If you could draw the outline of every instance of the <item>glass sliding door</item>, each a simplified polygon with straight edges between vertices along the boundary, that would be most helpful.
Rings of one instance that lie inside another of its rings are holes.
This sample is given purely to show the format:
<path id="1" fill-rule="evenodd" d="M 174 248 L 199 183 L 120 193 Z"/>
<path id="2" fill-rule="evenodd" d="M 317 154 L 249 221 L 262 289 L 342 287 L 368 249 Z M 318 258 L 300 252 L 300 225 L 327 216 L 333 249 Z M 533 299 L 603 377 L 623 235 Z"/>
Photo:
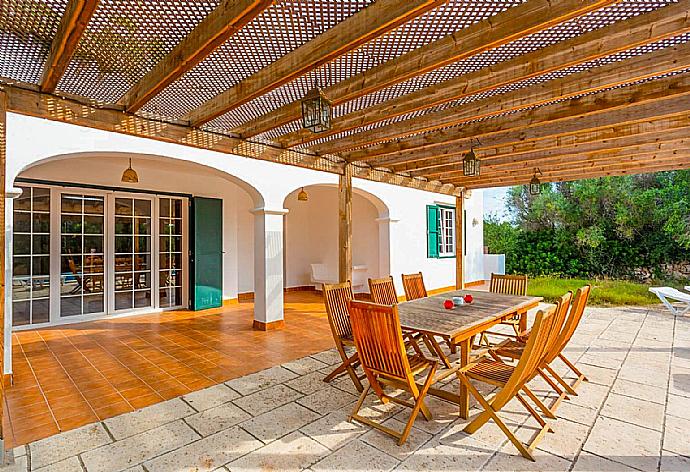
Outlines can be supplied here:
<path id="1" fill-rule="evenodd" d="M 183 199 L 176 198 L 159 197 L 159 215 L 158 219 L 159 233 L 159 304 L 161 308 L 181 306 L 183 301 Z"/>
<path id="2" fill-rule="evenodd" d="M 61 200 L 60 309 L 60 317 L 68 317 L 105 312 L 104 243 L 105 228 L 104 223 L 105 204 L 103 196 L 80 194 L 62 193 Z"/>
<path id="3" fill-rule="evenodd" d="M 114 207 L 114 227 L 115 231 L 114 242 L 114 311 L 129 310 L 136 308 L 152 307 L 152 276 L 151 254 L 152 248 L 152 199 L 142 198 L 120 197 L 116 196 Z"/>
<path id="4" fill-rule="evenodd" d="M 13 216 L 13 247 L 12 294 L 13 326 L 19 326 L 50 322 L 50 189 L 41 187 L 21 187 L 23 193 L 14 201 Z"/>

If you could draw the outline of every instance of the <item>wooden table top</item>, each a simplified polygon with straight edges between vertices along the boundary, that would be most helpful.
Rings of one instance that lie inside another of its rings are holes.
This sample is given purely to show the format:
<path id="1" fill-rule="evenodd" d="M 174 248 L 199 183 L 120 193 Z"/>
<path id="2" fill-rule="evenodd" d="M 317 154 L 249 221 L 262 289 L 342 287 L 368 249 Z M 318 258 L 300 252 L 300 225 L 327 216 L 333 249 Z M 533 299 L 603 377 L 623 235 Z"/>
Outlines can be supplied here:
<path id="1" fill-rule="evenodd" d="M 496 323 L 508 315 L 534 308 L 542 301 L 542 297 L 517 296 L 500 294 L 483 291 L 467 290 L 458 290 L 398 304 L 398 308 L 401 326 L 405 328 L 430 334 L 458 338 L 464 335 L 470 336 Z M 449 310 L 443 307 L 443 301 L 452 297 L 471 293 L 474 299 L 472 304 L 459 306 Z"/>

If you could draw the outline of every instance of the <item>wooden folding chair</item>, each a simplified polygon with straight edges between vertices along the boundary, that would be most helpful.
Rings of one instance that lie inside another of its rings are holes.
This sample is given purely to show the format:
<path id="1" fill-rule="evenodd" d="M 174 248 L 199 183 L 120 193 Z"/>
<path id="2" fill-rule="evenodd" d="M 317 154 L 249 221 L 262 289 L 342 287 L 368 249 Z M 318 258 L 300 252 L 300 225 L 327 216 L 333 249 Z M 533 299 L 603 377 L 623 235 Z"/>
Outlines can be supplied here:
<path id="1" fill-rule="evenodd" d="M 537 314 L 535 322 L 522 355 L 514 367 L 497 360 L 484 357 L 469 364 L 458 372 L 461 381 L 478 401 L 484 410 L 465 427 L 464 431 L 469 434 L 473 434 L 490 419 L 494 420 L 499 427 L 524 457 L 534 461 L 532 452 L 546 433 L 553 431 L 551 427 L 526 400 L 520 392 L 528 392 L 526 382 L 533 378 L 535 371 L 544 358 L 548 342 L 554 327 L 555 315 L 555 307 L 546 312 L 540 310 Z M 525 445 L 517 438 L 497 414 L 512 398 L 517 398 L 541 427 L 530 443 Z M 497 386 L 501 389 L 489 400 L 485 399 L 472 383 L 471 379 Z"/>
<path id="2" fill-rule="evenodd" d="M 363 391 L 363 386 L 361 380 L 364 376 L 359 376 L 355 369 L 358 362 L 358 356 L 357 351 L 349 357 L 346 351 L 346 346 L 355 347 L 348 310 L 348 302 L 354 299 L 354 295 L 350 281 L 337 284 L 323 284 L 323 290 L 324 302 L 335 345 L 342 360 L 342 364 L 324 378 L 324 382 L 329 382 L 346 371 L 359 392 Z"/>
<path id="3" fill-rule="evenodd" d="M 569 308 L 572 300 L 572 292 L 568 292 L 557 300 L 555 309 L 553 329 L 546 348 L 544 361 L 536 368 L 535 375 L 540 375 L 555 392 L 559 397 L 548 407 L 538 398 L 527 393 L 547 417 L 555 419 L 555 411 L 563 400 L 568 398 L 568 393 L 575 393 L 568 388 L 565 390 L 557 385 L 548 374 L 552 375 L 560 384 L 567 385 L 563 380 L 549 365 L 559 353 L 561 348 L 561 337 L 564 332 Z M 515 360 L 520 358 L 523 354 L 526 346 L 526 337 L 518 337 L 514 339 L 508 339 L 491 349 L 490 353 L 494 358 L 505 357 Z M 526 332 L 524 336 L 528 336 L 530 332 Z"/>
<path id="4" fill-rule="evenodd" d="M 527 296 L 527 275 L 508 275 L 491 273 L 489 292 L 496 293 L 519 296 Z M 521 314 L 517 313 L 501 320 L 501 324 L 510 325 L 513 329 L 516 335 L 520 335 L 520 326 Z M 479 344 L 490 345 L 486 334 L 501 335 L 501 333 L 494 333 L 489 331 L 481 333 Z"/>
<path id="5" fill-rule="evenodd" d="M 397 295 L 392 275 L 391 276 L 377 279 L 368 278 L 368 283 L 372 302 L 377 304 L 386 305 L 393 305 L 398 303 Z"/>
<path id="6" fill-rule="evenodd" d="M 360 396 L 349 419 L 358 421 L 398 438 L 399 446 L 404 443 L 419 412 L 428 420 L 432 418 L 431 413 L 424 403 L 424 399 L 431 385 L 451 375 L 455 375 L 460 366 L 445 370 L 436 377 L 437 362 L 417 354 L 411 356 L 407 353 L 399 319 L 397 305 L 380 305 L 366 302 L 350 301 L 350 316 L 355 342 L 362 367 L 370 383 Z M 403 430 L 399 432 L 358 414 L 370 388 L 384 404 L 390 401 L 413 409 Z M 383 391 L 388 386 L 407 391 L 412 397 L 412 402 L 388 395 Z M 427 370 L 426 377 L 420 385 L 416 382 L 415 377 L 421 374 Z"/>
<path id="7" fill-rule="evenodd" d="M 422 272 L 410 275 L 402 274 L 402 279 L 406 300 L 409 301 L 421 298 L 424 298 L 428 296 L 427 291 L 424 284 Z"/>

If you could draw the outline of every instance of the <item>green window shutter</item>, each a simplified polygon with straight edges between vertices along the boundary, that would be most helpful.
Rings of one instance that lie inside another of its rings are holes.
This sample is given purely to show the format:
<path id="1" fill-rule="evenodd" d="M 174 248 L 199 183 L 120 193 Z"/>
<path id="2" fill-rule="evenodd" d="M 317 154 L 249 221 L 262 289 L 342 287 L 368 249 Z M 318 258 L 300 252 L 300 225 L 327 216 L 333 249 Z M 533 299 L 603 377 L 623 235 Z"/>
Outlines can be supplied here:
<path id="1" fill-rule="evenodd" d="M 427 205 L 427 257 L 432 258 L 439 258 L 439 210 L 437 206 Z"/>

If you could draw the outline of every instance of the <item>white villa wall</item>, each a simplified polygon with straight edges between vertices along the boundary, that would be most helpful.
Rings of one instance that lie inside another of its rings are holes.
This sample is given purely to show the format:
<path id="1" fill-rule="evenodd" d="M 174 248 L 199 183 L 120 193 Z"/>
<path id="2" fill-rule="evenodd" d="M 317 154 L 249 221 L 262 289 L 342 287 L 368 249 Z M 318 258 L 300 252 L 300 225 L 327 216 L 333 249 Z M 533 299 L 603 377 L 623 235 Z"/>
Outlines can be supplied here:
<path id="1" fill-rule="evenodd" d="M 338 184 L 336 175 L 153 140 L 44 120 L 10 113 L 8 117 L 7 167 L 6 188 L 11 189 L 18 174 L 39 178 L 121 186 L 119 178 L 129 156 L 142 181 L 131 188 L 191 193 L 200 196 L 223 197 L 225 208 L 225 266 L 224 297 L 254 290 L 254 216 L 248 209 L 263 208 L 270 212 L 282 212 L 286 197 L 302 186 Z M 361 232 L 354 226 L 354 244 L 365 249 L 353 261 L 371 266 L 371 276 L 393 274 L 401 292 L 399 274 L 423 271 L 428 288 L 448 287 L 455 283 L 455 264 L 453 259 L 430 259 L 426 257 L 426 205 L 435 203 L 456 204 L 453 197 L 353 178 L 355 190 L 354 212 L 373 215 L 372 206 L 378 213 L 380 238 L 368 236 L 376 233 L 371 225 Z M 482 194 L 476 190 L 471 198 L 464 200 L 468 223 L 465 280 L 471 281 L 483 279 Z M 336 262 L 337 225 L 322 225 L 323 230 L 308 246 Z M 287 285 L 302 284 L 305 276 L 303 269 L 293 274 L 288 260 Z M 325 192 L 322 204 L 332 210 L 333 218 L 337 217 L 336 193 Z M 303 250 L 294 263 L 302 268 L 314 259 Z M 329 216 L 324 208 L 323 214 L 310 217 L 311 222 Z M 287 240 L 289 245 L 297 243 L 291 236 L 288 221 Z M 377 250 L 389 241 L 390 252 Z M 362 197 L 367 194 L 376 195 L 376 201 Z M 299 210 L 294 209 L 296 218 L 299 222 Z M 476 217 L 478 225 L 471 225 Z M 377 258 L 369 259 L 376 252 Z"/>
<path id="2" fill-rule="evenodd" d="M 286 197 L 285 208 L 290 211 L 285 217 L 285 259 L 286 287 L 293 287 L 311 285 L 310 265 L 318 263 L 327 265 L 336 277 L 338 270 L 338 195 L 336 186 L 310 186 L 305 188 L 309 196 L 308 202 L 297 201 L 297 191 Z M 362 195 L 354 193 L 352 206 L 353 220 L 353 265 L 364 265 L 368 268 L 363 277 L 379 277 L 379 224 L 376 220 L 380 216 L 377 208 Z"/>

